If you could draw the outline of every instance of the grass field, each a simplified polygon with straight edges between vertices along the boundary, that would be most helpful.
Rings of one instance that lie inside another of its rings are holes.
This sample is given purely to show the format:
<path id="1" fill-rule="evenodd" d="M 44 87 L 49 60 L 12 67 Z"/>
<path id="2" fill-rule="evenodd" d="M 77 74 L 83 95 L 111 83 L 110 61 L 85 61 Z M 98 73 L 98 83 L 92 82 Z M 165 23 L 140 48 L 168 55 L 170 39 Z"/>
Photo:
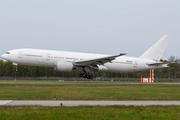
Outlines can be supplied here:
<path id="1" fill-rule="evenodd" d="M 60 100 L 180 100 L 180 85 L 178 84 L 85 84 L 81 83 L 71 84 L 66 83 L 60 84 L 56 84 L 54 83 L 50 84 L 42 83 L 44 84 L 36 83 L 21 83 L 23 84 L 15 83 L 10 84 L 12 83 L 5 84 L 7 83 L 1 83 L 0 86 L 0 100 L 52 100 L 55 96 Z"/>
<path id="2" fill-rule="evenodd" d="M 87 119 L 102 120 L 110 120 L 108 119 L 115 120 L 150 120 L 154 119 L 159 120 L 178 120 L 180 117 L 180 106 L 165 106 L 167 107 L 157 106 L 141 107 L 137 106 L 133 107 L 115 106 L 108 107 L 92 106 L 94 107 L 89 106 L 73 107 L 51 107 L 31 106 L 21 106 L 9 107 L 5 106 L 7 107 L 0 107 L 0 119 L 5 120 L 17 120 L 21 119 L 28 120 L 38 120 L 45 119 L 50 120 L 48 119 L 57 120 L 69 120 L 83 120 Z"/>
<path id="3" fill-rule="evenodd" d="M 0 83 L 0 100 L 52 100 L 56 96 L 60 100 L 180 100 L 180 84 L 94 84 L 74 83 L 72 84 L 63 82 L 65 83 L 61 84 L 52 83 L 50 84 L 46 83 L 40 84 L 42 83 Z M 90 106 L 68 107 L 54 107 L 32 106 L 0 106 L 0 119 L 7 120 L 17 120 L 21 119 L 28 120 L 32 119 L 37 120 L 46 119 L 50 119 L 57 120 L 55 119 L 76 120 L 92 119 L 97 120 L 107 120 L 111 119 L 116 120 L 141 120 L 139 119 L 146 120 L 158 119 L 167 120 L 176 120 L 180 118 L 180 106 L 150 106 L 146 107 L 140 106 L 131 106 L 127 107 L 123 106 Z"/>

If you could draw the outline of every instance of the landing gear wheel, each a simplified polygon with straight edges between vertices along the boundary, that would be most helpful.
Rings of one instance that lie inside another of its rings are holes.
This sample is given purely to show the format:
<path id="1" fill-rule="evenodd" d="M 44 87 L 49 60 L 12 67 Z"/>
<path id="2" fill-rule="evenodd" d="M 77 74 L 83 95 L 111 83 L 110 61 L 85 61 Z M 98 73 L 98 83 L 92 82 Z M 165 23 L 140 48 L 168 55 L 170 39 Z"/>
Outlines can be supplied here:
<path id="1" fill-rule="evenodd" d="M 91 79 L 92 81 L 93 77 L 93 76 L 88 75 L 85 73 L 81 73 L 80 76 L 81 77 L 89 79 Z"/>
<path id="2" fill-rule="evenodd" d="M 91 76 L 87 75 L 87 79 L 91 78 L 89 77 Z"/>
<path id="3" fill-rule="evenodd" d="M 90 76 L 91 81 L 93 78 L 93 76 Z"/>
<path id="4" fill-rule="evenodd" d="M 87 78 L 87 75 L 85 74 L 82 75 L 84 76 L 82 77 Z"/>
<path id="5" fill-rule="evenodd" d="M 83 74 L 80 74 L 80 77 L 83 77 Z"/>

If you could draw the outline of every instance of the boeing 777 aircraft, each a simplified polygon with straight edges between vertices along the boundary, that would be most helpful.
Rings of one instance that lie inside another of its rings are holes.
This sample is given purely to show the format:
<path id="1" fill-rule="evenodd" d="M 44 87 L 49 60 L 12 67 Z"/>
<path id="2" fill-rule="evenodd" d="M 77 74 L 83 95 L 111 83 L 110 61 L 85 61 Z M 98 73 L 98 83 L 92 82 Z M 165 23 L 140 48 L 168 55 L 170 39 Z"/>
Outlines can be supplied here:
<path id="1" fill-rule="evenodd" d="M 168 63 L 159 62 L 162 56 L 169 41 L 170 37 L 169 35 L 165 35 L 156 43 L 143 54 L 139 57 L 132 57 L 122 56 L 126 54 L 122 53 L 115 55 L 98 54 L 82 53 L 77 52 L 55 51 L 51 50 L 31 49 L 19 49 L 11 50 L 2 55 L 2 58 L 8 61 L 18 64 L 26 65 L 41 66 L 50 67 L 54 67 L 55 70 L 60 71 L 71 71 L 75 69 L 79 69 L 84 71 L 84 73 L 79 75 L 82 77 L 89 79 L 93 79 L 93 76 L 89 75 L 90 70 L 91 71 L 103 71 L 122 72 L 120 73 L 128 72 L 141 71 L 145 70 L 163 68 L 168 67 Z"/>

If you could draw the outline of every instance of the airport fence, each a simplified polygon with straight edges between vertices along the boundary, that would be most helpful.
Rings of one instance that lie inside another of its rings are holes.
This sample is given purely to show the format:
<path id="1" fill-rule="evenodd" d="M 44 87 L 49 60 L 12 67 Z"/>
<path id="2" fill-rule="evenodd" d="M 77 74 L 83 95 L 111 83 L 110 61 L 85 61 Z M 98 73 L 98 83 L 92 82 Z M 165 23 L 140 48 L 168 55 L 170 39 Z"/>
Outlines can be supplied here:
<path id="1" fill-rule="evenodd" d="M 101 81 L 116 82 L 141 82 L 141 78 L 113 78 L 101 77 L 97 77 L 92 80 L 91 80 L 84 78 L 72 78 L 56 77 L 15 77 L 17 78 L 13 77 L 0 77 L 1 82 L 3 80 L 29 80 L 40 81 L 44 80 L 55 81 Z M 155 77 L 154 82 L 180 82 L 180 78 L 176 79 L 177 78 L 156 78 Z"/>

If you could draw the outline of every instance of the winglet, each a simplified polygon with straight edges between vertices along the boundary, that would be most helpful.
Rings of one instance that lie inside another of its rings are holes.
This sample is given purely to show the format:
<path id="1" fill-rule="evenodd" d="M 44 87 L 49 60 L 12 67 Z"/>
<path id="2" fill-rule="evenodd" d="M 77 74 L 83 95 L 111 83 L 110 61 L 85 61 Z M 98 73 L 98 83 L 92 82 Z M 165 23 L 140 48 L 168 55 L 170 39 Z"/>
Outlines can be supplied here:
<path id="1" fill-rule="evenodd" d="M 119 56 L 127 55 L 126 54 L 126 53 L 120 53 Z"/>

